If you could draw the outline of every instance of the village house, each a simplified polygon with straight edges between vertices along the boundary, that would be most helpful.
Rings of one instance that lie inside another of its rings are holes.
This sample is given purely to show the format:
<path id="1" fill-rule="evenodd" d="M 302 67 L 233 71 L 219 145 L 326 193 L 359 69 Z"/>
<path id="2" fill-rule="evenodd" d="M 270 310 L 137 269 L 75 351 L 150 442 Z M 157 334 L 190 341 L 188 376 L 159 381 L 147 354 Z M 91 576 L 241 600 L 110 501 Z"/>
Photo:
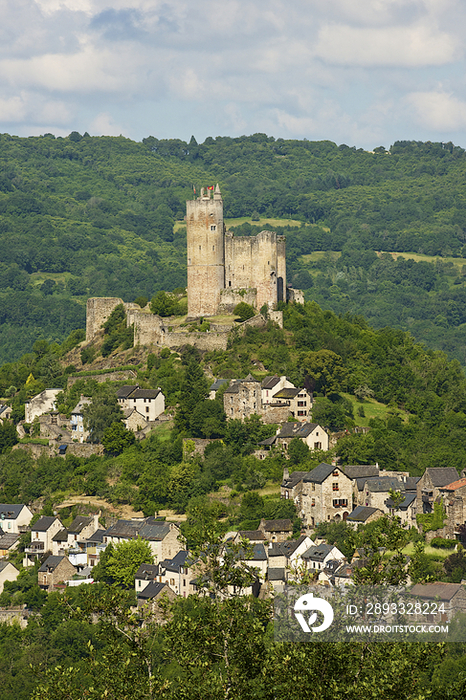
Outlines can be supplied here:
<path id="1" fill-rule="evenodd" d="M 242 420 L 254 414 L 259 415 L 265 423 L 282 423 L 293 417 L 298 421 L 305 421 L 309 417 L 312 404 L 312 399 L 306 389 L 295 387 L 285 376 L 279 377 L 266 377 L 260 384 L 250 373 L 245 379 L 232 381 L 225 391 L 223 397 L 225 413 L 229 419 L 237 419 Z"/>
<path id="2" fill-rule="evenodd" d="M 27 527 L 32 519 L 33 515 L 29 508 L 23 504 L 0 504 L 0 526 L 3 532 L 19 534 L 26 531 Z"/>
<path id="3" fill-rule="evenodd" d="M 195 587 L 192 581 L 193 573 L 193 563 L 187 550 L 181 550 L 171 559 L 163 560 L 160 565 L 160 575 L 159 580 L 167 584 L 173 592 L 182 597 L 186 597 L 195 592 Z"/>
<path id="4" fill-rule="evenodd" d="M 25 402 L 25 422 L 29 424 L 33 423 L 34 419 L 45 413 L 49 413 L 56 410 L 56 400 L 59 393 L 63 391 L 61 388 L 49 388 L 51 389 L 46 389 Z"/>
<path id="5" fill-rule="evenodd" d="M 358 495 L 359 500 L 357 504 L 380 509 L 385 512 L 389 512 L 385 504 L 390 497 L 390 491 L 401 492 L 405 491 L 404 483 L 396 477 L 379 477 L 366 478 L 363 488 Z"/>
<path id="6" fill-rule="evenodd" d="M 103 540 L 105 545 L 112 541 L 113 545 L 123 541 L 128 541 L 139 538 L 148 541 L 151 551 L 156 563 L 166 559 L 172 559 L 182 548 L 181 544 L 178 539 L 180 532 L 178 527 L 173 523 L 161 520 L 157 520 L 151 516 L 142 520 L 126 520 L 120 519 L 112 526 L 106 530 L 103 536 Z"/>
<path id="7" fill-rule="evenodd" d="M 162 579 L 159 579 L 160 573 L 160 566 L 157 564 L 141 564 L 139 568 L 135 574 L 135 589 L 136 595 L 141 592 L 152 582 L 156 582 Z"/>
<path id="8" fill-rule="evenodd" d="M 5 582 L 10 581 L 15 581 L 19 574 L 19 570 L 10 562 L 6 561 L 0 561 L 0 595 L 3 591 Z"/>
<path id="9" fill-rule="evenodd" d="M 281 487 L 281 497 L 287 499 L 292 498 L 297 508 L 298 514 L 302 518 L 305 527 L 311 528 L 321 522 L 345 520 L 352 510 L 352 481 L 345 473 L 341 467 L 321 463 L 312 470 L 296 478 L 285 469 L 283 481 Z"/>
<path id="10" fill-rule="evenodd" d="M 273 404 L 277 406 L 287 406 L 291 416 L 296 420 L 302 422 L 306 422 L 311 415 L 312 401 L 311 396 L 307 390 L 302 388 L 289 387 L 291 388 L 284 388 L 277 392 L 273 397 Z"/>
<path id="11" fill-rule="evenodd" d="M 5 404 L 0 404 L 0 425 L 2 425 L 7 421 L 11 420 L 12 411 L 12 407 Z"/>
<path id="12" fill-rule="evenodd" d="M 51 539 L 52 550 L 52 555 L 57 556 L 63 556 L 68 548 L 68 530 L 65 528 L 56 533 Z"/>
<path id="13" fill-rule="evenodd" d="M 400 518 L 401 524 L 408 527 L 416 527 L 416 492 L 404 492 L 404 499 L 399 504 L 395 504 L 392 498 L 388 498 L 385 504 L 390 514 Z"/>
<path id="14" fill-rule="evenodd" d="M 330 561 L 335 561 L 341 563 L 345 558 L 342 552 L 334 545 L 322 543 L 323 544 L 315 545 L 302 554 L 300 558 L 306 567 L 308 571 L 321 573 L 325 569 Z"/>
<path id="15" fill-rule="evenodd" d="M 293 383 L 285 376 L 279 376 L 275 375 L 273 376 L 268 376 L 263 379 L 261 383 L 261 401 L 263 405 L 274 403 L 274 398 L 277 392 L 281 391 L 282 389 L 295 388 Z"/>
<path id="16" fill-rule="evenodd" d="M 365 525 L 378 519 L 384 515 L 384 512 L 378 508 L 359 505 L 349 514 L 346 520 L 347 524 L 356 529 L 360 525 Z"/>
<path id="17" fill-rule="evenodd" d="M 69 560 L 67 556 L 56 556 L 50 555 L 38 570 L 38 585 L 42 588 L 50 591 L 57 587 L 58 584 L 62 583 L 66 580 L 71 578 L 76 574 L 76 570 Z"/>
<path id="18" fill-rule="evenodd" d="M 328 435 L 324 429 L 319 425 L 315 423 L 302 423 L 288 422 L 283 424 L 277 434 L 259 443 L 259 445 L 262 449 L 269 450 L 275 447 L 280 447 L 287 453 L 290 444 L 293 439 L 300 439 L 311 450 L 320 450 L 327 451 L 329 444 Z"/>
<path id="19" fill-rule="evenodd" d="M 245 418 L 255 414 L 259 415 L 261 407 L 261 384 L 250 374 L 243 380 L 233 380 L 229 387 L 225 391 L 223 396 L 225 413 L 229 419 L 238 419 L 244 421 Z"/>
<path id="20" fill-rule="evenodd" d="M 466 613 L 466 590 L 463 584 L 457 583 L 435 582 L 424 584 L 415 584 L 410 591 L 411 595 L 426 601 L 433 601 L 437 603 L 439 607 L 443 604 L 445 612 L 432 616 L 432 622 L 438 623 L 450 621 L 455 613 L 459 612 Z"/>
<path id="21" fill-rule="evenodd" d="M 439 488 L 439 494 L 442 500 L 445 511 L 446 519 L 445 529 L 448 531 L 445 533 L 447 537 L 457 538 L 460 534 L 460 528 L 466 523 L 466 477 L 462 477 L 449 484 Z"/>
<path id="22" fill-rule="evenodd" d="M 221 387 L 226 386 L 229 384 L 229 380 L 225 379 L 219 378 L 210 386 L 209 391 L 209 396 L 208 398 L 213 401 L 216 397 L 217 392 Z"/>
<path id="23" fill-rule="evenodd" d="M 160 388 L 155 390 L 151 389 L 143 389 L 136 385 L 120 387 L 117 391 L 117 399 L 120 406 L 124 411 L 128 412 L 125 416 L 125 420 L 128 421 L 132 411 L 136 411 L 143 419 L 143 423 L 155 421 L 165 410 L 165 398 Z M 132 421 L 130 421 L 130 425 L 140 425 L 136 422 L 139 420 L 138 416 L 134 416 Z M 128 427 L 136 432 L 133 427 Z"/>
<path id="24" fill-rule="evenodd" d="M 289 519 L 284 519 L 268 520 L 262 519 L 258 529 L 263 533 L 266 540 L 270 542 L 282 542 L 291 537 L 293 530 L 292 521 Z"/>
<path id="25" fill-rule="evenodd" d="M 91 403 L 91 399 L 87 397 L 81 396 L 80 400 L 71 413 L 70 422 L 70 427 L 72 438 L 80 443 L 88 442 L 87 441 L 89 437 L 89 433 L 84 424 L 84 420 L 83 409 Z"/>
<path id="26" fill-rule="evenodd" d="M 165 620 L 164 614 L 160 604 L 163 600 L 167 600 L 170 602 L 176 599 L 176 595 L 166 583 L 154 581 L 150 583 L 142 590 L 137 595 L 137 604 L 138 608 L 152 615 L 156 624 L 164 624 Z"/>
<path id="27" fill-rule="evenodd" d="M 53 516 L 42 516 L 31 528 L 31 542 L 25 549 L 25 566 L 33 564 L 35 559 L 47 552 L 52 552 L 52 539 L 59 531 L 63 529 L 63 525 L 57 517 Z"/>
<path id="28" fill-rule="evenodd" d="M 454 467 L 441 467 L 437 468 L 427 468 L 417 484 L 417 496 L 416 503 L 417 513 L 428 513 L 433 512 L 434 503 L 439 499 L 441 488 L 458 480 L 458 473 Z"/>
<path id="29" fill-rule="evenodd" d="M 20 535 L 15 533 L 7 534 L 0 530 L 0 558 L 6 557 L 17 548 L 20 540 Z"/>
<path id="30" fill-rule="evenodd" d="M 99 514 L 91 516 L 78 516 L 75 518 L 67 529 L 67 548 L 78 548 L 83 549 L 85 541 L 94 534 L 95 531 L 99 529 Z"/>

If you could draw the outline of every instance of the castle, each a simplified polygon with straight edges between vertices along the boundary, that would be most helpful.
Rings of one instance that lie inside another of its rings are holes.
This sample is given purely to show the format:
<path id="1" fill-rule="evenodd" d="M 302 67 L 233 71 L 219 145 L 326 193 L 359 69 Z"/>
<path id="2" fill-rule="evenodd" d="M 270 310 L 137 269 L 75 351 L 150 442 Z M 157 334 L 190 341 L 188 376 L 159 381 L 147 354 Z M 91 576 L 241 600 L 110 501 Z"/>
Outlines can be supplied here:
<path id="1" fill-rule="evenodd" d="M 233 233 L 226 231 L 223 219 L 223 202 L 218 184 L 216 187 L 202 188 L 200 197 L 187 202 L 187 267 L 188 321 L 224 313 L 232 313 L 236 305 L 243 301 L 260 311 L 267 307 L 267 317 L 282 325 L 282 312 L 276 310 L 277 303 L 283 301 L 305 302 L 300 290 L 287 289 L 286 276 L 285 237 L 269 231 L 262 231 L 258 235 L 249 237 L 235 237 Z M 141 309 L 136 303 L 125 303 L 122 299 L 113 297 L 98 298 L 94 297 L 87 300 L 86 339 L 88 343 L 94 340 L 115 307 L 120 304 L 124 304 L 128 326 L 134 324 L 134 345 L 151 345 L 176 348 L 188 344 L 203 350 L 226 349 L 231 326 L 210 322 L 209 332 L 200 333 L 181 326 L 171 325 L 170 320 L 151 313 L 148 307 Z M 264 315 L 259 314 L 245 323 L 251 325 L 265 325 Z"/>
<path id="2" fill-rule="evenodd" d="M 226 231 L 223 219 L 223 202 L 218 184 L 215 188 L 202 189 L 200 197 L 187 202 L 187 268 L 188 290 L 188 316 L 194 318 L 202 316 L 213 316 L 222 311 L 231 312 L 239 302 L 245 301 L 259 310 L 265 305 L 271 310 L 275 310 L 277 302 L 286 301 L 286 270 L 285 237 L 269 231 L 263 231 L 256 236 L 246 237 L 235 237 L 233 233 Z"/>

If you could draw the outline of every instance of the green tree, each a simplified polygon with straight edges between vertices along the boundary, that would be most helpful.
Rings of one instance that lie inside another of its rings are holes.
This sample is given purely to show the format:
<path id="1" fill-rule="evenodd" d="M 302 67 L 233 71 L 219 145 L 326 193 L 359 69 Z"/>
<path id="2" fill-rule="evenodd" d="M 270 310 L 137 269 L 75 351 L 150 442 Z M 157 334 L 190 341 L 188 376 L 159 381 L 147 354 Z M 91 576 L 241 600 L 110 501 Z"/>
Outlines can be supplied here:
<path id="1" fill-rule="evenodd" d="M 250 305 L 245 302 L 239 302 L 235 307 L 233 313 L 238 316 L 240 321 L 243 322 L 255 316 L 256 312 L 253 306 Z"/>
<path id="2" fill-rule="evenodd" d="M 84 424 L 90 435 L 90 441 L 96 443 L 101 442 L 107 429 L 115 422 L 121 422 L 122 412 L 117 400 L 114 388 L 104 384 L 99 384 L 92 398 L 92 402 L 83 408 L 83 412 Z"/>
<path id="3" fill-rule="evenodd" d="M 134 433 L 126 429 L 121 420 L 117 422 L 114 422 L 108 427 L 104 431 L 102 438 L 102 444 L 104 445 L 106 452 L 114 455 L 118 455 L 126 448 L 135 443 L 135 437 Z"/>
<path id="4" fill-rule="evenodd" d="M 107 555 L 104 559 L 103 566 L 96 573 L 101 581 L 113 582 L 127 589 L 134 589 L 134 576 L 140 565 L 146 563 L 150 564 L 153 563 L 153 558 L 149 543 L 138 538 L 134 540 L 120 542 L 112 547 Z"/>
<path id="5" fill-rule="evenodd" d="M 317 391 L 323 391 L 325 395 L 337 392 L 341 389 L 342 383 L 346 376 L 346 370 L 343 364 L 342 357 L 330 350 L 323 349 L 318 351 L 311 351 L 304 354 L 301 358 L 300 363 L 306 377 L 310 378 L 313 382 Z"/>

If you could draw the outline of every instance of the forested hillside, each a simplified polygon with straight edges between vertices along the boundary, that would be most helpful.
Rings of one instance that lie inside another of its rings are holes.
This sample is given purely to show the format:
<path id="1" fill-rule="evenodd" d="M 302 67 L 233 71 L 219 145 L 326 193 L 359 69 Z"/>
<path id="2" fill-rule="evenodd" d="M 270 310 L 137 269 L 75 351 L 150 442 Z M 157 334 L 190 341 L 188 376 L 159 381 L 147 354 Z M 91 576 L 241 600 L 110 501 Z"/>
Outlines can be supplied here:
<path id="1" fill-rule="evenodd" d="M 185 285 L 185 228 L 174 223 L 182 220 L 193 187 L 219 181 L 224 200 L 226 217 L 247 219 L 253 223 L 231 222 L 245 236 L 267 225 L 267 218 L 302 222 L 283 229 L 287 236 L 289 279 L 320 304 L 339 313 L 365 314 L 376 327 L 391 325 L 406 329 L 433 347 L 445 349 L 466 365 L 465 345 L 466 297 L 464 282 L 466 259 L 466 203 L 464 193 L 466 159 L 464 150 L 452 144 L 397 142 L 387 151 L 379 147 L 372 153 L 329 142 L 287 141 L 258 134 L 249 137 L 208 139 L 202 144 L 149 137 L 138 144 L 122 137 L 91 137 L 73 132 L 68 138 L 0 136 L 0 362 L 20 357 L 39 338 L 62 341 L 74 328 L 84 327 L 86 297 L 96 295 L 117 295 L 130 302 L 140 294 L 150 298 L 160 289 L 171 290 Z M 376 255 L 384 251 L 425 256 L 412 262 Z M 314 251 L 336 251 L 322 257 Z"/>

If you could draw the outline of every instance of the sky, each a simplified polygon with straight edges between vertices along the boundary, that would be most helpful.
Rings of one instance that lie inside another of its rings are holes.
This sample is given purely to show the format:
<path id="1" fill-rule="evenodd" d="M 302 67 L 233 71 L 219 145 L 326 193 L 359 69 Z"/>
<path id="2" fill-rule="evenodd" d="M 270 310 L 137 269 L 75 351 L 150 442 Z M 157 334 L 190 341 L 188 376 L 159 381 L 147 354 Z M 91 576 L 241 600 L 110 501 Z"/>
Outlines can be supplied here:
<path id="1" fill-rule="evenodd" d="M 93 135 L 122 135 L 140 142 L 146 136 L 204 141 L 206 137 L 247 135 L 260 132 L 276 137 L 332 141 L 370 150 L 383 144 L 387 149 L 395 140 L 450 141 L 466 148 L 466 0 L 235 0 L 112 0 L 0 0 L 0 132 L 28 137 L 48 133 L 66 137 L 72 130 Z"/>

